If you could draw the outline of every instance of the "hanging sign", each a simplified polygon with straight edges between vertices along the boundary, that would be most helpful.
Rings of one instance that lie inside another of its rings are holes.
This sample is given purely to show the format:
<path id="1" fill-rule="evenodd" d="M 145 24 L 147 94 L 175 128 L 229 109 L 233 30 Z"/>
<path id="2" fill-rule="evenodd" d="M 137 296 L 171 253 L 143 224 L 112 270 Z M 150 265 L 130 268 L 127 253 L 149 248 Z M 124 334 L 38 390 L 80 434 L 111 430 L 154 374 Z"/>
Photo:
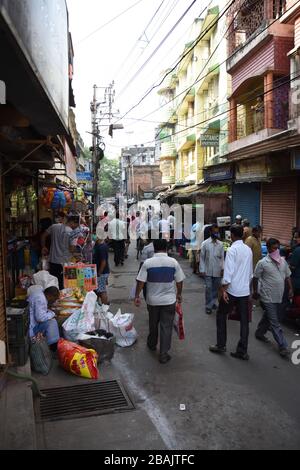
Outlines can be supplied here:
<path id="1" fill-rule="evenodd" d="M 96 265 L 92 264 L 86 264 L 78 263 L 80 264 L 66 265 L 64 267 L 64 288 L 83 288 L 86 292 L 91 291 L 97 289 L 97 269 Z"/>

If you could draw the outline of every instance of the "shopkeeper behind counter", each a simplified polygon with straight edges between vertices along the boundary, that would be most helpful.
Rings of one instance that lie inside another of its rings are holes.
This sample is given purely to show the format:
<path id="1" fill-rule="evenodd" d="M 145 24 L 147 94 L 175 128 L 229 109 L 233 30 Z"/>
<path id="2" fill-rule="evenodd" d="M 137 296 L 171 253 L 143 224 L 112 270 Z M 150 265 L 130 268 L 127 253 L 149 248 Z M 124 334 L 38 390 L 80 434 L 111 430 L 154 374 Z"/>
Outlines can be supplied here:
<path id="1" fill-rule="evenodd" d="M 59 289 L 62 290 L 64 286 L 63 279 L 63 267 L 65 263 L 68 263 L 71 255 L 71 251 L 75 249 L 71 245 L 71 237 L 72 231 L 76 229 L 79 225 L 79 216 L 68 216 L 66 221 L 50 226 L 42 236 L 41 245 L 42 243 L 42 255 L 45 256 L 49 255 L 50 274 L 58 278 L 59 285 Z M 46 247 L 46 241 L 48 237 L 51 237 L 50 253 Z"/>

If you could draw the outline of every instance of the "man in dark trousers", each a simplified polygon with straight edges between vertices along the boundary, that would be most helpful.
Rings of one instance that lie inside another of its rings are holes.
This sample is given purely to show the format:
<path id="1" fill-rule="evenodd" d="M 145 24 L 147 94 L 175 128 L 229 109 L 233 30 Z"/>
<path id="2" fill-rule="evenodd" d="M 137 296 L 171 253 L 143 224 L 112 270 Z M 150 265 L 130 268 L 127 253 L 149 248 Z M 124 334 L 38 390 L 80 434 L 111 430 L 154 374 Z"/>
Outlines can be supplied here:
<path id="1" fill-rule="evenodd" d="M 135 298 L 135 305 L 140 307 L 140 294 L 146 282 L 147 288 L 146 299 L 149 316 L 149 334 L 147 344 L 150 350 L 155 351 L 158 340 L 158 326 L 160 323 L 160 350 L 159 361 L 164 364 L 172 358 L 167 352 L 170 350 L 174 319 L 176 302 L 182 303 L 182 289 L 185 276 L 179 264 L 174 258 L 168 257 L 167 250 L 167 240 L 161 239 L 153 241 L 155 254 L 152 258 L 146 260 L 142 266 L 137 277 L 137 284 Z"/>
<path id="2" fill-rule="evenodd" d="M 119 264 L 123 265 L 125 257 L 125 241 L 127 238 L 127 226 L 125 221 L 120 220 L 120 216 L 119 211 L 117 211 L 115 217 L 108 225 L 108 237 L 113 241 L 114 257 L 115 266 L 119 266 Z"/>
<path id="3" fill-rule="evenodd" d="M 209 348 L 211 352 L 218 353 L 222 353 L 226 352 L 227 331 L 227 315 L 235 306 L 240 317 L 241 328 L 240 329 L 240 340 L 237 346 L 236 352 L 231 353 L 231 356 L 240 359 L 249 360 L 249 356 L 247 352 L 249 331 L 249 318 L 248 314 L 250 290 L 250 284 L 252 279 L 253 269 L 253 257 L 251 249 L 243 243 L 243 227 L 239 225 L 232 225 L 231 230 L 232 245 L 228 250 L 225 260 L 221 291 L 221 297 L 219 307 L 217 313 L 217 344 Z"/>

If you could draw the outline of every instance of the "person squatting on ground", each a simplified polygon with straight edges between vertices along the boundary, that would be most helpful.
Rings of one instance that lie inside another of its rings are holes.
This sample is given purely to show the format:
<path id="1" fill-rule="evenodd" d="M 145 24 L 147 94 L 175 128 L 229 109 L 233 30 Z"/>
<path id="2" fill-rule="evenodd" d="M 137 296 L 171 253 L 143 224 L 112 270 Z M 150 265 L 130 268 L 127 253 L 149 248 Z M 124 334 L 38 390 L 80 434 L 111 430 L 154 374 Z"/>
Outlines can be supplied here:
<path id="1" fill-rule="evenodd" d="M 253 299 L 260 297 L 261 303 L 264 313 L 262 318 L 257 327 L 255 335 L 257 339 L 266 342 L 270 341 L 265 336 L 268 330 L 270 329 L 279 348 L 279 354 L 284 357 L 289 356 L 288 345 L 283 333 L 279 320 L 280 310 L 286 283 L 288 284 L 289 292 L 289 297 L 293 298 L 293 290 L 290 276 L 291 272 L 285 259 L 281 257 L 279 249 L 281 243 L 276 239 L 270 238 L 267 242 L 267 247 L 268 253 L 266 257 L 259 261 L 254 272 L 253 285 Z M 260 281 L 260 293 L 258 296 L 258 281 Z"/>
<path id="2" fill-rule="evenodd" d="M 59 298 L 59 291 L 57 287 L 51 286 L 43 290 L 42 288 L 35 290 L 30 294 L 28 299 L 29 303 L 29 312 L 30 318 L 29 333 L 30 339 L 36 336 L 40 333 L 44 335 L 51 350 L 55 352 L 57 349 L 57 343 L 60 337 L 58 324 L 55 318 L 55 313 L 50 308 Z"/>
<path id="3" fill-rule="evenodd" d="M 213 224 L 210 229 L 210 237 L 202 243 L 200 255 L 200 275 L 204 276 L 206 287 L 206 313 L 211 314 L 213 309 L 217 309 L 217 304 L 218 290 L 220 286 L 224 268 L 224 250 L 222 242 L 219 240 L 220 236 L 217 224 Z"/>
<path id="4" fill-rule="evenodd" d="M 231 232 L 232 246 L 228 249 L 224 265 L 224 275 L 222 281 L 220 304 L 217 313 L 217 344 L 209 348 L 211 352 L 220 353 L 226 352 L 227 332 L 227 315 L 235 306 L 240 317 L 240 339 L 237 346 L 236 352 L 231 353 L 231 356 L 239 359 L 248 360 L 249 356 L 247 352 L 248 347 L 249 325 L 249 317 L 248 312 L 249 304 L 250 288 L 253 272 L 252 250 L 243 243 L 243 227 L 240 225 L 232 225 Z"/>
<path id="5" fill-rule="evenodd" d="M 182 303 L 182 289 L 185 276 L 178 262 L 167 255 L 167 240 L 162 239 L 153 241 L 155 253 L 152 258 L 145 260 L 137 277 L 137 282 L 135 298 L 135 305 L 140 307 L 140 294 L 145 284 L 147 285 L 146 302 L 149 315 L 149 335 L 147 341 L 148 348 L 152 351 L 156 350 L 158 339 L 158 325 L 160 325 L 160 350 L 159 361 L 164 364 L 172 358 L 168 353 L 171 347 L 171 343 L 175 311 L 176 302 Z"/>

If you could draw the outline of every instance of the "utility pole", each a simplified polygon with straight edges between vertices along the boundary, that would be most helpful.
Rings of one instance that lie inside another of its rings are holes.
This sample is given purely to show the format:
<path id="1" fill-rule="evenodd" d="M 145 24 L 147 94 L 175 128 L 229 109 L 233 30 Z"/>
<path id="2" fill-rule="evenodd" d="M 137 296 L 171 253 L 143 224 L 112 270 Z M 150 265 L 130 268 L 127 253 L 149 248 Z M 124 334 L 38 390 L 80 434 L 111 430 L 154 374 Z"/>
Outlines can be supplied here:
<path id="1" fill-rule="evenodd" d="M 97 119 L 97 87 L 95 84 L 94 87 L 93 100 L 91 104 L 92 126 L 92 152 L 93 170 L 94 174 L 93 183 L 94 207 L 93 208 L 93 221 L 96 222 L 97 200 L 98 183 L 97 160 L 97 143 L 98 145 L 97 138 L 98 134 Z"/>

